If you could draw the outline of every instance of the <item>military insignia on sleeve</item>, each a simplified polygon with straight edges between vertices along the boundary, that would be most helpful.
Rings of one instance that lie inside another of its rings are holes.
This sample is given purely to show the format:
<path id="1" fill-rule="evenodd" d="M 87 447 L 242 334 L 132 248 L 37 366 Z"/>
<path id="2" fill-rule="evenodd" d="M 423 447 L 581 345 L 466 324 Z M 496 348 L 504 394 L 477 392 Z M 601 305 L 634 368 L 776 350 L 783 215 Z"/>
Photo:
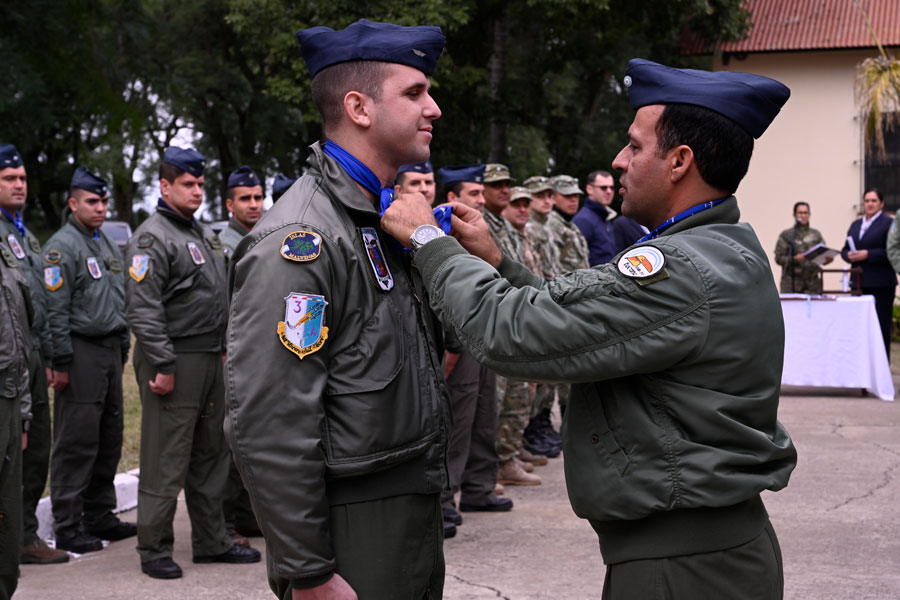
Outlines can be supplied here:
<path id="1" fill-rule="evenodd" d="M 281 256 L 289 260 L 299 262 L 308 262 L 317 258 L 320 254 L 322 242 L 321 237 L 315 233 L 304 231 L 297 231 L 291 233 L 285 237 L 280 251 Z"/>
<path id="2" fill-rule="evenodd" d="M 36 238 L 32 236 L 27 237 L 27 241 L 32 251 L 37 254 L 40 254 L 41 250 L 40 244 Z"/>
<path id="3" fill-rule="evenodd" d="M 132 265 L 129 269 L 129 273 L 133 280 L 139 282 L 143 280 L 148 272 L 149 271 L 150 259 L 148 255 L 134 255 L 132 258 Z"/>
<path id="4" fill-rule="evenodd" d="M 18 263 L 15 257 L 4 247 L 0 245 L 0 254 L 7 265 L 11 268 L 18 268 Z"/>
<path id="5" fill-rule="evenodd" d="M 46 261 L 53 264 L 56 264 L 60 262 L 62 256 L 60 252 L 56 250 L 51 250 L 46 253 L 45 258 Z"/>
<path id="6" fill-rule="evenodd" d="M 154 240 L 153 236 L 148 233 L 142 233 L 138 239 L 137 243 L 138 247 L 142 248 L 146 248 L 152 245 Z"/>
<path id="7" fill-rule="evenodd" d="M 391 290 L 394 284 L 392 275 L 387 264 L 379 238 L 375 229 L 370 227 L 359 228 L 361 234 L 368 258 L 377 282 L 383 291 L 387 291 Z"/>
<path id="8" fill-rule="evenodd" d="M 44 280 L 45 286 L 48 290 L 53 291 L 57 290 L 62 286 L 63 282 L 61 271 L 61 267 L 57 266 L 48 266 L 44 268 Z"/>
<path id="9" fill-rule="evenodd" d="M 187 247 L 190 254 L 192 260 L 195 265 L 201 265 L 206 263 L 205 259 L 197 245 L 193 242 L 187 242 Z"/>
<path id="10" fill-rule="evenodd" d="M 284 321 L 278 322 L 277 331 L 282 344 L 301 359 L 305 356 L 321 349 L 328 336 L 328 328 L 324 326 L 324 311 L 328 303 L 323 296 L 293 292 L 285 298 L 285 314 Z"/>
<path id="11" fill-rule="evenodd" d="M 24 249 L 17 238 L 14 233 L 10 233 L 7 238 L 8 243 L 12 251 L 16 258 L 21 260 L 25 258 L 25 253 Z"/>
<path id="12" fill-rule="evenodd" d="M 622 255 L 618 261 L 617 266 L 619 272 L 627 277 L 637 279 L 643 279 L 653 277 L 664 272 L 665 262 L 665 257 L 659 249 L 653 246 L 649 246 L 645 245 L 636 247 L 629 250 Z"/>
<path id="13" fill-rule="evenodd" d="M 86 257 L 86 263 L 89 273 L 93 279 L 98 280 L 102 277 L 102 271 L 100 267 L 96 257 Z"/>
<path id="14" fill-rule="evenodd" d="M 106 261 L 107 268 L 114 273 L 119 273 L 122 269 L 122 263 L 119 258 L 115 257 L 109 257 Z"/>

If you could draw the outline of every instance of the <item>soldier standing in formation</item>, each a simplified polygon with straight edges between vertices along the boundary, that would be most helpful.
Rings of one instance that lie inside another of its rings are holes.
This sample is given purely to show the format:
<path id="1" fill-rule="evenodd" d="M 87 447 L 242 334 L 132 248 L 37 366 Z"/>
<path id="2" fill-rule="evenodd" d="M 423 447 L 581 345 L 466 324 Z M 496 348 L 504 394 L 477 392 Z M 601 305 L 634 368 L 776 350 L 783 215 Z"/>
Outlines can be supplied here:
<path id="1" fill-rule="evenodd" d="M 123 430 L 122 368 L 130 349 L 130 336 L 125 317 L 124 278 L 122 257 L 118 247 L 100 228 L 106 217 L 109 199 L 107 182 L 83 167 L 78 167 L 71 180 L 68 206 L 71 212 L 65 225 L 47 241 L 44 256 L 44 281 L 47 291 L 50 333 L 54 341 L 52 386 L 56 392 L 54 406 L 54 438 L 51 475 L 51 496 L 57 547 L 79 553 L 102 550 L 102 540 L 119 540 L 136 535 L 136 525 L 120 521 L 113 513 L 117 505 L 114 481 L 121 453 Z"/>
<path id="2" fill-rule="evenodd" d="M 820 294 L 822 289 L 820 276 L 821 266 L 805 258 L 804 253 L 818 244 L 824 244 L 824 238 L 818 230 L 810 227 L 810 204 L 800 201 L 793 206 L 794 226 L 781 232 L 777 241 L 775 251 L 775 262 L 782 266 L 782 274 L 780 284 L 780 293 Z M 828 257 L 826 264 L 831 262 L 834 258 Z"/>
<path id="3" fill-rule="evenodd" d="M 227 257 L 231 255 L 239 242 L 250 230 L 262 216 L 264 199 L 263 189 L 260 181 L 255 172 L 249 166 L 242 166 L 231 173 L 228 178 L 227 189 L 226 208 L 232 214 L 227 226 L 217 235 L 224 246 Z"/>

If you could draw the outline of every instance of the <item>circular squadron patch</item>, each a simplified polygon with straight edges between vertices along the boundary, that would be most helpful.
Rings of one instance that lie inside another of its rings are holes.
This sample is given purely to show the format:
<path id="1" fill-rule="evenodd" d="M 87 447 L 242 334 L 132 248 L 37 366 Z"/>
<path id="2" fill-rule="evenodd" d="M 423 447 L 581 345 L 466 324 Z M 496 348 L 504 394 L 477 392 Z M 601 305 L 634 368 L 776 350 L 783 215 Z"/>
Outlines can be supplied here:
<path id="1" fill-rule="evenodd" d="M 628 251 L 622 255 L 617 264 L 618 271 L 627 277 L 639 279 L 651 277 L 660 273 L 665 267 L 665 257 L 659 249 L 653 246 L 646 245 L 636 247 Z"/>
<path id="2" fill-rule="evenodd" d="M 281 256 L 289 260 L 299 262 L 308 262 L 316 259 L 319 255 L 321 251 L 321 237 L 316 233 L 305 231 L 295 231 L 285 237 L 280 252 Z"/>

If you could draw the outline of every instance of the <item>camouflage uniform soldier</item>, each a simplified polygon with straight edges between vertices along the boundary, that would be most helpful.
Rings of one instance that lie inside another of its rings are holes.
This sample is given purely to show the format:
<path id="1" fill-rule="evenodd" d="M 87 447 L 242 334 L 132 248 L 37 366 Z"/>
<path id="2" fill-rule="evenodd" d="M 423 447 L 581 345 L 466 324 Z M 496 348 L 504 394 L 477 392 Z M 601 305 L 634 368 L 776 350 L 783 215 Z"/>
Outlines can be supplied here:
<path id="1" fill-rule="evenodd" d="M 37 535 L 38 522 L 35 512 L 46 485 L 51 449 L 51 428 L 47 362 L 53 351 L 47 323 L 47 308 L 42 269 L 41 247 L 37 239 L 23 223 L 21 212 L 25 204 L 27 193 L 26 171 L 21 156 L 12 144 L 0 144 L 0 247 L 5 246 L 17 261 L 28 284 L 35 316 L 31 326 L 31 348 L 29 357 L 30 391 L 32 404 L 30 420 L 23 423 L 28 432 L 28 442 L 21 459 L 23 505 L 22 509 L 24 533 L 21 562 L 39 564 L 66 562 L 69 554 L 49 547 Z"/>
<path id="2" fill-rule="evenodd" d="M 794 205 L 795 226 L 782 231 L 778 239 L 775 250 L 775 262 L 782 266 L 782 275 L 780 285 L 780 292 L 788 293 L 821 294 L 820 266 L 804 258 L 802 254 L 818 244 L 824 244 L 824 239 L 819 231 L 809 226 L 810 208 L 806 202 L 799 202 Z M 828 258 L 826 264 L 833 259 Z"/>
<path id="3" fill-rule="evenodd" d="M 500 461 L 498 476 L 498 483 L 513 485 L 538 485 L 542 482 L 539 477 L 524 470 L 528 467 L 516 458 L 522 445 L 522 435 L 530 417 L 532 401 L 528 382 L 497 377 L 497 397 L 500 402 L 497 442 L 497 453 Z M 519 236 L 509 222 L 501 214 L 510 202 L 510 184 L 512 180 L 509 169 L 504 165 L 494 163 L 485 165 L 484 185 L 485 208 L 483 214 L 495 243 L 504 255 L 522 264 L 526 262 Z"/>
<path id="4" fill-rule="evenodd" d="M 588 260 L 589 253 L 587 243 L 583 235 L 576 225 L 570 221 L 578 209 L 578 195 L 585 193 L 579 187 L 576 179 L 567 175 L 558 175 L 552 178 L 554 209 L 548 216 L 547 223 L 553 234 L 559 254 L 560 267 L 562 274 L 576 270 L 589 267 Z"/>

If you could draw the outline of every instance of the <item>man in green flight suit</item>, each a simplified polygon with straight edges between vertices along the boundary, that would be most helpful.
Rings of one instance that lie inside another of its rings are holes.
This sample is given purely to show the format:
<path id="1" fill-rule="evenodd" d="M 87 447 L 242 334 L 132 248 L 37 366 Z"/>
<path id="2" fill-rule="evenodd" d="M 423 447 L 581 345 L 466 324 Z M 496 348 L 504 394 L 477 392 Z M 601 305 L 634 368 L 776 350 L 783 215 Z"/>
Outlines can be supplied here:
<path id="1" fill-rule="evenodd" d="M 503 374 L 574 383 L 563 429 L 566 477 L 571 506 L 595 529 L 607 571 L 602 597 L 609 600 L 645 598 L 777 600 L 783 597 L 783 570 L 778 542 L 759 493 L 784 488 L 796 463 L 796 450 L 777 418 L 785 329 L 768 259 L 751 227 L 741 223 L 734 191 L 748 169 L 754 137 L 760 137 L 789 96 L 789 89 L 774 80 L 750 74 L 676 69 L 634 58 L 624 80 L 636 116 L 628 131 L 629 142 L 612 163 L 619 170 L 624 213 L 652 231 L 607 264 L 562 275 L 547 282 L 502 256 L 489 237 L 481 216 L 463 206 L 454 206 L 453 236 L 438 237 L 416 250 L 414 261 L 428 287 L 432 307 L 479 360 Z M 413 198 L 402 198 L 386 211 L 381 225 L 399 240 L 434 222 L 427 208 Z"/>
<path id="2" fill-rule="evenodd" d="M 224 246 L 227 257 L 231 255 L 239 242 L 250 230 L 262 216 L 264 198 L 262 184 L 254 171 L 248 166 L 243 166 L 230 173 L 228 180 L 228 196 L 226 200 L 226 208 L 231 214 L 227 227 L 219 233 L 219 238 Z"/>
<path id="3" fill-rule="evenodd" d="M 182 576 L 181 568 L 172 558 L 174 536 L 173 523 L 178 495 L 183 485 L 192 529 L 193 562 L 247 563 L 260 561 L 260 553 L 252 548 L 234 545 L 226 532 L 222 504 L 230 457 L 223 433 L 224 407 L 223 356 L 227 306 L 224 256 L 221 243 L 211 229 L 192 218 L 203 202 L 205 157 L 191 148 L 168 147 L 159 170 L 161 196 L 155 213 L 136 230 L 126 249 L 126 306 L 128 321 L 135 336 L 134 366 L 142 403 L 140 474 L 138 497 L 138 551 L 143 572 L 153 578 L 170 579 Z"/>
<path id="4" fill-rule="evenodd" d="M 65 225 L 49 239 L 44 249 L 44 282 L 47 290 L 49 325 L 54 344 L 52 386 L 56 392 L 54 407 L 54 440 L 51 475 L 51 496 L 57 548 L 80 553 L 102 550 L 102 540 L 120 540 L 136 535 L 135 524 L 122 522 L 113 514 L 117 504 L 114 481 L 121 453 L 123 430 L 122 368 L 130 349 L 130 337 L 125 318 L 124 277 L 122 257 L 117 245 L 99 229 L 105 220 L 109 201 L 108 183 L 84 167 L 78 167 L 72 177 L 68 205 L 71 212 Z"/>
<path id="5" fill-rule="evenodd" d="M 28 442 L 22 454 L 23 536 L 22 563 L 45 564 L 65 562 L 69 559 L 67 552 L 49 547 L 37 534 L 38 524 L 36 508 L 46 486 L 51 448 L 51 425 L 48 386 L 50 375 L 47 365 L 53 350 L 48 328 L 46 296 L 43 282 L 41 248 L 37 239 L 24 224 L 22 212 L 27 198 L 27 176 L 22 157 L 12 144 L 0 144 L 0 241 L 0 246 L 5 246 L 18 262 L 22 274 L 28 283 L 34 314 L 31 326 L 31 349 L 29 357 L 30 393 L 32 404 L 30 419 L 22 422 L 27 432 Z"/>

